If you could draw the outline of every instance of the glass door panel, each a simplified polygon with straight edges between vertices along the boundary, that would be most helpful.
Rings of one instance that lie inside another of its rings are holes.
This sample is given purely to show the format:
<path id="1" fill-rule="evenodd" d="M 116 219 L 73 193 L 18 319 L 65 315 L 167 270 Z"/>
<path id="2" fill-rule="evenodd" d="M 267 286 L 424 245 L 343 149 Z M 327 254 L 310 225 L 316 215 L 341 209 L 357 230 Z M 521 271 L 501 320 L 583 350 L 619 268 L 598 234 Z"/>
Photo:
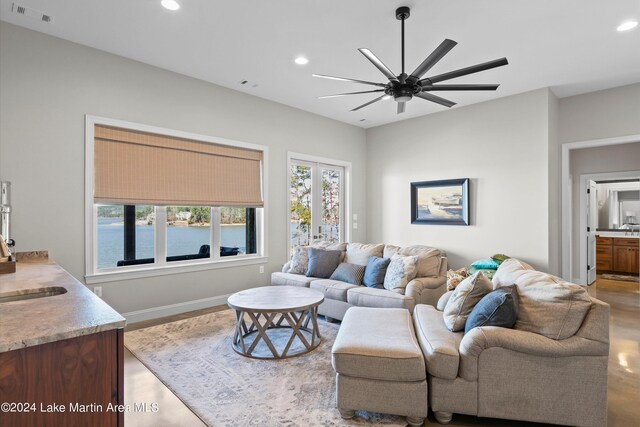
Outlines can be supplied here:
<path id="1" fill-rule="evenodd" d="M 341 242 L 344 237 L 344 167 L 294 160 L 289 171 L 290 189 L 289 209 L 290 229 L 289 246 L 291 255 L 295 247 L 307 245 L 317 240 L 325 240 L 333 242 Z"/>

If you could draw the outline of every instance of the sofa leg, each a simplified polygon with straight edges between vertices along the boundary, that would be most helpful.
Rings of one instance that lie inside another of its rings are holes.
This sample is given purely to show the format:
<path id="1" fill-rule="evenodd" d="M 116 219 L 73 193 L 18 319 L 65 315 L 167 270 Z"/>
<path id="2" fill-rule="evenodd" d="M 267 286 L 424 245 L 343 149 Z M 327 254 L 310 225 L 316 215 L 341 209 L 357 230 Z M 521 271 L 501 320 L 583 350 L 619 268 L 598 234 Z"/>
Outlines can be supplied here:
<path id="1" fill-rule="evenodd" d="M 355 410 L 350 410 L 339 408 L 338 409 L 342 418 L 345 419 L 352 419 L 355 415 Z"/>
<path id="2" fill-rule="evenodd" d="M 424 418 L 422 417 L 415 417 L 407 416 L 406 419 L 407 423 L 412 427 L 422 427 L 424 423 Z"/>
<path id="3" fill-rule="evenodd" d="M 452 419 L 452 415 L 454 415 L 450 412 L 435 411 L 434 414 L 437 421 L 441 424 L 445 424 L 445 425 L 450 423 Z"/>

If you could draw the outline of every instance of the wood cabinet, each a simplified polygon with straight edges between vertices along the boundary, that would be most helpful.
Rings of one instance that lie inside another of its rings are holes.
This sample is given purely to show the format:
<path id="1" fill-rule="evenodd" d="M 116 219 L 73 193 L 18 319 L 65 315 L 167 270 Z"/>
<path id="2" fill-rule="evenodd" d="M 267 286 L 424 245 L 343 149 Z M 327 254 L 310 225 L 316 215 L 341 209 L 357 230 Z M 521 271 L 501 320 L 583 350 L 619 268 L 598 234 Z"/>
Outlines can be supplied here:
<path id="1" fill-rule="evenodd" d="M 632 274 L 638 274 L 640 267 L 640 239 L 634 238 L 614 237 L 596 237 L 596 265 L 598 273 L 609 272 Z"/>
<path id="2" fill-rule="evenodd" d="M 0 353 L 0 394 L 2 402 L 22 404 L 35 404 L 28 411 L 2 413 L 2 426 L 93 426 L 124 426 L 124 412 L 108 409 L 124 404 L 123 393 L 123 331 L 121 328 Z"/>

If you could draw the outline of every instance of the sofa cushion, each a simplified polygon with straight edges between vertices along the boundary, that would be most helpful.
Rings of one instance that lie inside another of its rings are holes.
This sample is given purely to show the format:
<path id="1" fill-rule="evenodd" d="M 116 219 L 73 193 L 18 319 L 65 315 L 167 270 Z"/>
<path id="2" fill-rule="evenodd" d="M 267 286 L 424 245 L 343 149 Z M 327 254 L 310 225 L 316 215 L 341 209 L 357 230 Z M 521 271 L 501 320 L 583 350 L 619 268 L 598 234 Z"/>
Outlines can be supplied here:
<path id="1" fill-rule="evenodd" d="M 317 278 L 312 277 L 308 277 L 304 275 L 298 274 L 278 272 L 274 272 L 271 276 L 271 285 L 290 286 L 294 286 L 309 287 L 310 283 Z"/>
<path id="2" fill-rule="evenodd" d="M 481 299 L 475 306 L 467 319 L 465 326 L 465 333 L 478 326 L 494 326 L 507 328 L 511 328 L 516 324 L 518 309 L 518 293 L 516 285 L 512 285 L 499 288 L 490 292 Z"/>
<path id="3" fill-rule="evenodd" d="M 560 340 L 573 336 L 579 329 L 592 304 L 591 300 L 585 287 L 568 282 L 550 274 L 534 270 L 529 265 L 518 260 L 512 258 L 503 262 L 494 276 L 494 283 L 499 287 L 504 286 L 506 281 L 510 280 L 517 285 L 519 297 L 519 309 L 515 329 L 537 333 L 552 339 Z"/>
<path id="4" fill-rule="evenodd" d="M 432 305 L 420 304 L 414 308 L 414 324 L 417 338 L 425 358 L 427 371 L 434 376 L 440 378 L 453 380 L 457 377 L 459 364 L 459 346 L 464 334 L 460 332 L 451 333 L 445 324 L 443 318 L 443 313 L 437 310 Z"/>
<path id="5" fill-rule="evenodd" d="M 331 279 L 348 283 L 359 286 L 362 285 L 363 279 L 365 272 L 365 266 L 357 265 L 358 264 L 341 263 L 337 267 L 332 274 L 330 278 Z"/>
<path id="6" fill-rule="evenodd" d="M 305 275 L 309 277 L 325 278 L 329 278 L 338 266 L 340 263 L 340 259 L 342 255 L 341 251 L 328 250 L 313 248 L 308 248 L 309 258 L 309 262 L 308 269 Z"/>
<path id="7" fill-rule="evenodd" d="M 382 258 L 374 256 L 370 256 L 368 260 L 363 281 L 364 285 L 368 287 L 375 288 L 383 288 L 384 279 L 389 265 L 391 260 L 388 258 Z"/>
<path id="8" fill-rule="evenodd" d="M 352 305 L 362 307 L 393 308 L 403 308 L 412 311 L 415 305 L 415 301 L 412 297 L 384 289 L 380 289 L 364 287 L 358 287 L 347 290 L 347 302 Z"/>
<path id="9" fill-rule="evenodd" d="M 427 246 L 417 245 L 405 247 L 401 247 L 393 245 L 386 245 L 383 252 L 383 256 L 389 258 L 396 254 L 407 256 L 417 256 L 418 258 L 417 277 L 433 277 L 439 275 L 442 258 L 445 254 L 444 252 L 438 249 Z"/>
<path id="10" fill-rule="evenodd" d="M 396 254 L 391 257 L 391 261 L 385 275 L 383 286 L 388 290 L 396 290 L 404 293 L 404 290 L 409 282 L 416 277 L 417 269 L 417 264 L 418 258 L 415 256 L 405 256 Z"/>
<path id="11" fill-rule="evenodd" d="M 328 279 L 315 279 L 310 284 L 310 288 L 317 290 L 323 293 L 326 299 L 338 300 L 345 302 L 347 301 L 347 291 L 350 289 L 358 288 L 358 286 L 340 281 L 336 280 Z"/>
<path id="12" fill-rule="evenodd" d="M 366 266 L 370 256 L 382 257 L 383 249 L 385 244 L 372 244 L 352 243 L 347 244 L 346 253 L 344 261 L 348 263 L 362 265 Z"/>
<path id="13" fill-rule="evenodd" d="M 317 241 L 310 245 L 306 246 L 296 246 L 294 249 L 292 258 L 289 264 L 289 269 L 285 272 L 296 274 L 305 274 L 308 268 L 308 248 L 315 248 L 329 250 L 339 250 L 343 252 L 346 250 L 346 243 L 338 243 L 326 241 Z"/>
<path id="14" fill-rule="evenodd" d="M 352 377 L 392 381 L 423 381 L 426 377 L 425 365 L 421 349 L 416 341 L 410 312 L 402 309 L 382 309 L 358 307 L 351 307 L 346 313 L 339 330 L 332 349 L 332 364 L 337 373 Z"/>
<path id="15" fill-rule="evenodd" d="M 454 290 L 445 307 L 443 314 L 445 323 L 450 331 L 460 331 L 464 329 L 467 318 L 477 303 L 487 294 L 492 290 L 492 283 L 482 273 L 478 272 L 462 281 Z"/>

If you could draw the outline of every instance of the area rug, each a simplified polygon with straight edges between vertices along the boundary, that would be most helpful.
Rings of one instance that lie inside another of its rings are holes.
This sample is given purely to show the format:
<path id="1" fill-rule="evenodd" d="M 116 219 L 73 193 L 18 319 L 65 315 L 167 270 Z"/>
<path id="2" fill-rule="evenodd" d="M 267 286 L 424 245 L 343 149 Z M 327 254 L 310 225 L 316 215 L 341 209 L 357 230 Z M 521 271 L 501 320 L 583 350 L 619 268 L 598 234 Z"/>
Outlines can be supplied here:
<path id="1" fill-rule="evenodd" d="M 235 426 L 287 427 L 373 425 L 406 426 L 405 418 L 359 411 L 353 420 L 342 420 L 335 406 L 335 374 L 331 364 L 331 350 L 339 325 L 319 320 L 322 343 L 309 354 L 282 360 L 256 360 L 236 354 L 230 346 L 235 319 L 234 311 L 226 310 L 197 317 L 125 333 L 125 346 L 200 418 L 209 426 Z"/>
<path id="2" fill-rule="evenodd" d="M 616 274 L 602 274 L 600 279 L 613 280 L 620 281 L 637 282 L 635 283 L 640 282 L 640 278 L 637 276 L 620 275 Z"/>

